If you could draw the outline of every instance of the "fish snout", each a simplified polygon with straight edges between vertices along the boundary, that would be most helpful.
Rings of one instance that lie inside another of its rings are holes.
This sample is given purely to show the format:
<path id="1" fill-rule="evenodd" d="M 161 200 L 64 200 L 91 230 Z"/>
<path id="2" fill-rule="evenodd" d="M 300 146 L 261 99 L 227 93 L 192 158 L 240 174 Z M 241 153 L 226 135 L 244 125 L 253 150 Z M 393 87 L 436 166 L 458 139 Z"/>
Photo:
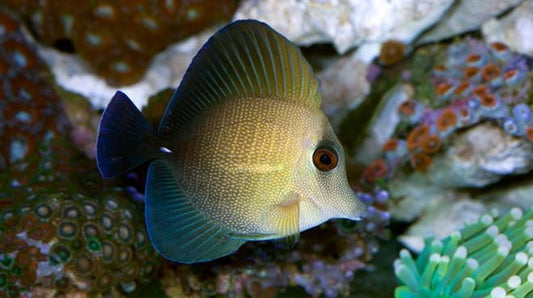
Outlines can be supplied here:
<path id="1" fill-rule="evenodd" d="M 368 211 L 368 207 L 363 203 L 362 203 L 356 207 L 354 211 L 354 220 L 355 220 L 359 221 L 364 219 L 367 218 Z"/>

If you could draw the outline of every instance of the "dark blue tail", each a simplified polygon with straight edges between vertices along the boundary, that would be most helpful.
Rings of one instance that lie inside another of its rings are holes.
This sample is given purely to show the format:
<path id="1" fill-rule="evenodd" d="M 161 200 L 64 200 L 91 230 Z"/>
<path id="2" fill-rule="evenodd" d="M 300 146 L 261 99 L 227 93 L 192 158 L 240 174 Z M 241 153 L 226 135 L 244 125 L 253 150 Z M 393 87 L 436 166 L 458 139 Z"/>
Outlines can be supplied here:
<path id="1" fill-rule="evenodd" d="M 103 177 L 108 178 L 116 177 L 137 166 L 156 157 L 158 150 L 157 139 L 150 125 L 128 97 L 123 93 L 118 91 L 113 97 L 103 114 L 100 122 L 96 148 L 97 152 L 97 163 L 99 170 Z"/>

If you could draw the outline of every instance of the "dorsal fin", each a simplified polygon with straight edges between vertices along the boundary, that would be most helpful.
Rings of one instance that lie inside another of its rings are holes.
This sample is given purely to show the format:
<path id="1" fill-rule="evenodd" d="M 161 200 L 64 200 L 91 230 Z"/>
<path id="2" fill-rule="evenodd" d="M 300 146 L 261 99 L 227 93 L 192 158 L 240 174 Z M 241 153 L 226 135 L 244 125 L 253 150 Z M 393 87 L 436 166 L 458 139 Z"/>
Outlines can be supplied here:
<path id="1" fill-rule="evenodd" d="M 252 20 L 242 20 L 231 23 L 220 30 L 211 37 L 194 58 L 169 104 L 159 127 L 159 135 L 170 135 L 199 114 L 206 108 L 219 101 L 240 98 L 271 98 L 294 101 L 314 109 L 319 109 L 321 102 L 318 82 L 314 75 L 311 67 L 295 45 L 264 23 Z"/>

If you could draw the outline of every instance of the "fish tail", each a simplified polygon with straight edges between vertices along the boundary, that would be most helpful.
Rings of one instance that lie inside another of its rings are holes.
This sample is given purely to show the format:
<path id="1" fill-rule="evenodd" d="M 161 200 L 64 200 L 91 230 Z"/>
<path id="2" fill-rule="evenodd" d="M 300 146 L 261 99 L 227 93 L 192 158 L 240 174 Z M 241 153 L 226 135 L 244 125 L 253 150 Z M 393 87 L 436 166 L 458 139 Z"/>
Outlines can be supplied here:
<path id="1" fill-rule="evenodd" d="M 159 141 L 151 126 L 132 102 L 124 93 L 117 91 L 108 105 L 103 114 L 100 122 L 96 148 L 97 163 L 99 170 L 103 177 L 108 178 L 116 177 L 141 164 L 157 157 L 159 152 L 158 145 Z"/>

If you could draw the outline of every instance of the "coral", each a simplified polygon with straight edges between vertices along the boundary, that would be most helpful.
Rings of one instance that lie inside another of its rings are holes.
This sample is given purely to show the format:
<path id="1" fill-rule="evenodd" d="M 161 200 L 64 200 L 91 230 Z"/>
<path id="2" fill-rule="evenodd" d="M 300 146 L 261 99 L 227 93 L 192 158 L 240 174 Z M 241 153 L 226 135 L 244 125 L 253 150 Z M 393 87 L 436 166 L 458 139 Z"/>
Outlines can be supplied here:
<path id="1" fill-rule="evenodd" d="M 149 242 L 143 223 L 135 220 L 142 217 L 142 210 L 119 195 L 112 193 L 105 193 L 99 198 L 88 197 L 78 193 L 50 193 L 35 195 L 29 193 L 26 201 L 22 204 L 14 204 L 13 208 L 2 208 L 0 227 L 0 271 L 6 281 L 4 287 L 11 296 L 32 292 L 34 288 L 55 288 L 57 294 L 72 291 L 84 292 L 89 294 L 107 293 L 120 287 L 124 292 L 132 292 L 138 282 L 148 282 L 155 274 L 159 260 Z"/>
<path id="2" fill-rule="evenodd" d="M 533 219 L 533 208 L 523 214 L 522 210 L 515 208 L 503 216 L 499 216 L 497 211 L 480 217 L 477 221 L 469 223 L 449 236 L 441 240 L 426 239 L 425 247 L 415 261 L 406 249 L 400 251 L 400 259 L 396 260 L 394 264 L 396 274 L 401 283 L 394 293 L 396 297 L 509 297 L 525 297 L 530 295 L 533 291 L 533 228 L 531 224 Z"/>
<path id="3" fill-rule="evenodd" d="M 401 61 L 404 57 L 406 51 L 406 47 L 404 43 L 400 41 L 396 40 L 386 40 L 381 46 L 380 52 L 378 58 L 380 63 L 386 66 L 394 65 Z"/>
<path id="4" fill-rule="evenodd" d="M 466 38 L 465 40 L 451 44 L 435 61 L 444 61 L 431 68 L 430 72 L 416 73 L 402 77 L 414 84 L 419 84 L 414 95 L 398 105 L 397 111 L 401 119 L 391 140 L 386 142 L 383 148 L 383 160 L 385 164 L 380 168 L 387 168 L 389 172 L 381 176 L 389 178 L 399 165 L 410 163 L 415 170 L 425 171 L 431 166 L 432 156 L 445 146 L 455 131 L 475 125 L 483 121 L 493 121 L 511 135 L 531 140 L 529 133 L 533 124 L 531 113 L 529 94 L 531 93 L 531 74 L 532 64 L 530 58 L 512 52 L 505 44 L 498 42 L 487 45 L 472 38 Z M 400 154 L 393 154 L 395 145 L 405 143 L 408 150 L 401 150 Z M 376 167 L 374 162 L 368 165 L 363 178 Z M 419 77 L 430 77 L 429 82 Z"/>
<path id="5" fill-rule="evenodd" d="M 68 130 L 68 124 L 59 98 L 51 85 L 45 65 L 38 56 L 35 49 L 26 39 L 19 28 L 19 22 L 6 11 L 0 10 L 0 61 L 0 120 L 0 170 L 5 170 L 12 164 L 36 153 L 40 143 L 55 136 L 67 134 Z"/>
<path id="6" fill-rule="evenodd" d="M 57 0 L 40 2 L 31 1 L 6 0 L 6 4 L 15 11 L 19 12 L 36 34 L 38 40 L 48 45 L 53 45 L 64 50 L 78 53 L 94 70 L 99 75 L 105 78 L 110 84 L 125 85 L 133 83 L 142 77 L 153 56 L 175 41 L 188 36 L 219 21 L 229 19 L 236 8 L 237 2 L 233 0 L 215 1 L 190 1 L 184 0 L 132 2 L 128 1 L 83 1 L 74 3 Z"/>
<path id="7" fill-rule="evenodd" d="M 83 158 L 82 154 L 59 137 L 40 144 L 39 154 L 19 162 L 10 170 L 0 173 L 0 180 L 5 182 L 0 188 L 0 275 L 6 279 L 0 291 L 13 297 L 20 295 L 39 295 L 46 292 L 55 295 L 67 293 L 78 293 L 88 295 L 112 293 L 128 293 L 134 291 L 139 283 L 146 283 L 154 277 L 159 267 L 159 258 L 150 244 L 144 224 L 142 206 L 132 201 L 122 189 L 102 182 L 92 161 Z M 20 171 L 19 165 L 23 165 L 24 171 Z"/>

